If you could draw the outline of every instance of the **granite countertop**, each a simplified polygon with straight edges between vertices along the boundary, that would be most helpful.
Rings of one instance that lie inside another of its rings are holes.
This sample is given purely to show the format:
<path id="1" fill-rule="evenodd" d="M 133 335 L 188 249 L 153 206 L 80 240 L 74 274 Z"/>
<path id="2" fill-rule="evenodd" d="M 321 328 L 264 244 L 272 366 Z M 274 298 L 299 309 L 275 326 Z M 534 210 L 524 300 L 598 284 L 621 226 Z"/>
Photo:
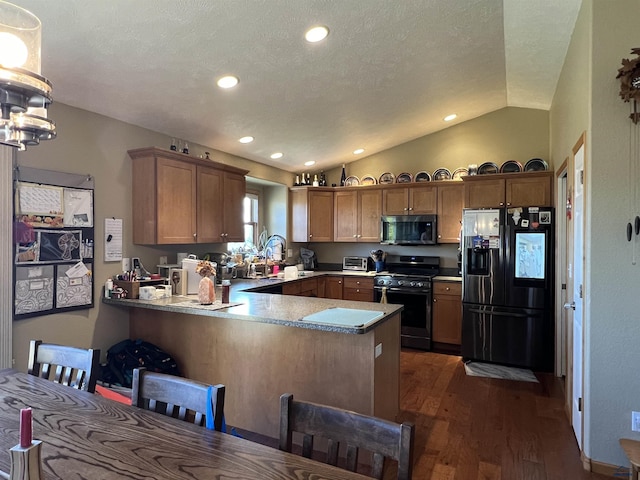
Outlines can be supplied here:
<path id="1" fill-rule="evenodd" d="M 232 279 L 230 294 L 230 303 L 228 307 L 219 303 L 221 296 L 221 286 L 216 284 L 216 297 L 219 301 L 210 306 L 199 305 L 196 295 L 181 296 L 177 295 L 167 298 L 152 300 L 124 299 L 113 299 L 103 298 L 102 303 L 119 306 L 151 309 L 179 313 L 275 324 L 288 326 L 354 334 L 363 334 L 373 330 L 376 326 L 397 314 L 403 309 L 402 305 L 363 302 L 252 292 L 246 290 L 277 285 L 298 280 L 331 274 L 373 276 L 375 272 L 310 272 L 296 279 L 287 280 L 271 277 L 264 279 Z M 381 316 L 360 326 L 353 326 L 348 323 L 340 324 L 339 317 L 335 323 L 314 322 L 302 318 L 333 308 L 365 311 L 382 312 Z"/>
<path id="2" fill-rule="evenodd" d="M 462 277 L 457 275 L 453 276 L 443 275 L 437 275 L 431 280 L 435 281 L 454 282 L 462 282 Z"/>

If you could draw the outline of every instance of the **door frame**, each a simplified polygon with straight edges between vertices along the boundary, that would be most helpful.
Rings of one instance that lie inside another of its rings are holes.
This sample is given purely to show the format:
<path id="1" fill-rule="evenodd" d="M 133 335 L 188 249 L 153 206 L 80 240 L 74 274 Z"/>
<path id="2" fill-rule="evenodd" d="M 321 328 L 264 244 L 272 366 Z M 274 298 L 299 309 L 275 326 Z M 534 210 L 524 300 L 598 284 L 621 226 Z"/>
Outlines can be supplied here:
<path id="1" fill-rule="evenodd" d="M 567 215 L 568 170 L 569 158 L 567 157 L 556 172 L 556 257 L 555 274 L 556 278 L 555 287 L 555 363 L 554 372 L 557 377 L 566 377 L 568 368 L 568 360 L 567 324 L 567 312 L 563 305 L 567 302 L 567 245 L 568 237 L 567 230 L 568 226 Z"/>

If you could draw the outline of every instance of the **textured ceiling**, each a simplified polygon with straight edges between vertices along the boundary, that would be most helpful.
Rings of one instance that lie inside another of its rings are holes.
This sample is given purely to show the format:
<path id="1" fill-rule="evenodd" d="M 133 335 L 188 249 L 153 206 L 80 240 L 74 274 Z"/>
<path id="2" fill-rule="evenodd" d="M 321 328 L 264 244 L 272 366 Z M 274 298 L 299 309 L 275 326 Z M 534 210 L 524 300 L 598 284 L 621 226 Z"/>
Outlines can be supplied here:
<path id="1" fill-rule="evenodd" d="M 294 172 L 303 170 L 304 161 L 315 160 L 317 170 L 356 160 L 352 150 L 365 147 L 365 156 L 448 127 L 441 119 L 450 112 L 459 114 L 455 124 L 507 106 L 549 109 L 581 0 L 63 0 L 11 0 L 36 14 L 42 22 L 42 74 L 53 83 L 53 100 Z M 303 41 L 304 30 L 319 23 L 330 27 L 330 37 L 317 45 Z M 237 74 L 241 83 L 233 90 L 221 90 L 213 84 L 223 74 Z M 256 137 L 254 143 L 243 145 L 236 140 L 247 134 Z M 280 160 L 270 160 L 269 155 L 279 150 L 285 154 Z"/>

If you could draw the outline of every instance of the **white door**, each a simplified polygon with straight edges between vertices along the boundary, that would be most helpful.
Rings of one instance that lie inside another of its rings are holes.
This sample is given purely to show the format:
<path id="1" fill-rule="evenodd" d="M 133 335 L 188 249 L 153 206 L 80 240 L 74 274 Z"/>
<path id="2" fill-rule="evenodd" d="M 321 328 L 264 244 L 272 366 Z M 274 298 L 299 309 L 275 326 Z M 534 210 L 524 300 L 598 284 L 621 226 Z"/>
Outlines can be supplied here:
<path id="1" fill-rule="evenodd" d="M 567 295 L 569 304 L 573 307 L 572 316 L 573 327 L 572 332 L 572 379 L 571 420 L 580 451 L 583 447 L 583 409 L 582 405 L 583 397 L 583 297 L 584 235 L 584 171 L 585 155 L 584 134 L 574 148 L 573 165 L 572 233 L 573 251 L 571 262 L 568 268 L 568 275 L 571 288 Z"/>

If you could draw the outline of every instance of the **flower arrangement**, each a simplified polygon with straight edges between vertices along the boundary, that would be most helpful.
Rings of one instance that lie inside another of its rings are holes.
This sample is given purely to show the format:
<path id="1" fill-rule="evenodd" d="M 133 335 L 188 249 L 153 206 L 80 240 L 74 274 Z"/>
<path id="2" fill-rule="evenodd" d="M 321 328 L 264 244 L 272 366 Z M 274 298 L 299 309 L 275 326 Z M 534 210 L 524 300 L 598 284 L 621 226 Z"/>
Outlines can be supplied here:
<path id="1" fill-rule="evenodd" d="M 215 271 L 212 265 L 209 261 L 205 260 L 201 260 L 196 267 L 196 273 L 197 273 L 203 277 L 208 277 L 214 275 L 215 275 Z"/>

